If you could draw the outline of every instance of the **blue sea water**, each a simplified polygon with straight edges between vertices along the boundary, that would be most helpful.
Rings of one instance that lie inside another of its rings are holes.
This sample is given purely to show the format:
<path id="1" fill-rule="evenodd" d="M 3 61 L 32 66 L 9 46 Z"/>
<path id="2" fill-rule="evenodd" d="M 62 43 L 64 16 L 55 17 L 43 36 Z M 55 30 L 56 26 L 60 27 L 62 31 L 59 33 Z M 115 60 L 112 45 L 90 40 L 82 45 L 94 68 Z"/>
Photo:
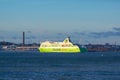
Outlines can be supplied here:
<path id="1" fill-rule="evenodd" d="M 0 80 L 120 80 L 120 53 L 118 52 L 99 52 L 81 53 L 76 54 L 74 53 L 52 53 L 42 53 L 35 51 L 0 51 Z"/>

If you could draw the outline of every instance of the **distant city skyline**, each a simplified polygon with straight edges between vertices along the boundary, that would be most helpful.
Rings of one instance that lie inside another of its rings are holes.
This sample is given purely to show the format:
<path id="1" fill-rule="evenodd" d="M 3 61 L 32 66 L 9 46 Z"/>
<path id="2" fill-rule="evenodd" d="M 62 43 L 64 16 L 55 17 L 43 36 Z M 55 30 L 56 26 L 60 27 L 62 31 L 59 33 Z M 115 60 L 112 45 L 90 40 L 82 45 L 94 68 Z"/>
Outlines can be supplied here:
<path id="1" fill-rule="evenodd" d="M 62 41 L 65 37 L 70 36 L 72 41 L 75 42 L 80 42 L 81 44 L 96 43 L 107 43 L 114 44 L 116 41 L 116 44 L 120 44 L 120 15 L 119 17 L 120 11 L 120 0 L 0 0 L 0 41 L 7 41 L 11 42 L 20 43 L 22 42 L 22 32 L 24 31 L 26 34 L 26 43 L 32 43 L 36 42 L 38 43 L 45 40 L 60 41 Z"/>

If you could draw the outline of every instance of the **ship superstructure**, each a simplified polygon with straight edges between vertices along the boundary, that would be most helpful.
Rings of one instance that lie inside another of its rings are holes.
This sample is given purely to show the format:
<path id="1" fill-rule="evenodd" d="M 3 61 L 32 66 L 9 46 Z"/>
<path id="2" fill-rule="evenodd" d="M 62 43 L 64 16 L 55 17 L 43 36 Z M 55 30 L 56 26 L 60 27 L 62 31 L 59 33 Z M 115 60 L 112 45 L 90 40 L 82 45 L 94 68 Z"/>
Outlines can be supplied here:
<path id="1" fill-rule="evenodd" d="M 80 52 L 80 48 L 76 45 L 74 45 L 71 41 L 69 37 L 67 38 L 62 42 L 52 42 L 48 41 L 42 42 L 39 48 L 39 51 L 42 52 Z"/>

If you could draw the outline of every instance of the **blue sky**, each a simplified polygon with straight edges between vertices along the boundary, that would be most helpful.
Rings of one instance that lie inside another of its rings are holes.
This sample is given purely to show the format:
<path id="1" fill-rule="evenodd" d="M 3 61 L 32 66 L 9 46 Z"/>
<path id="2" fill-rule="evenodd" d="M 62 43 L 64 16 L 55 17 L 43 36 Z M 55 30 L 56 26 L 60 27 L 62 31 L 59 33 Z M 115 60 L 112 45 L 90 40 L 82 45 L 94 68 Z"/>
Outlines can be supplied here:
<path id="1" fill-rule="evenodd" d="M 18 43 L 20 43 L 22 38 L 22 32 L 25 31 L 26 33 L 26 42 L 38 42 L 46 40 L 46 39 L 54 41 L 60 41 L 62 40 L 69 35 L 73 41 L 77 42 L 86 43 L 104 43 L 108 42 L 112 44 L 116 43 L 120 44 L 120 17 L 120 0 L 0 0 L 0 41 L 10 41 Z"/>

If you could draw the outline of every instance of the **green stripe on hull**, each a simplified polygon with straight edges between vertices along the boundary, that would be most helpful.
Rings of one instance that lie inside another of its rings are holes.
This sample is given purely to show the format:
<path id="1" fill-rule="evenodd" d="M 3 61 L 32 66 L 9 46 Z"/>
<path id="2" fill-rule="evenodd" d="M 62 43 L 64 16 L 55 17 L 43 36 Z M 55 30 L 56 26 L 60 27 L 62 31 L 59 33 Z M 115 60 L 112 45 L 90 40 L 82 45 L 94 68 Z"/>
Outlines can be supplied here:
<path id="1" fill-rule="evenodd" d="M 39 51 L 42 52 L 80 52 L 80 49 L 75 47 L 74 49 L 74 47 L 68 48 L 49 48 L 45 47 L 47 48 L 39 48 Z"/>

